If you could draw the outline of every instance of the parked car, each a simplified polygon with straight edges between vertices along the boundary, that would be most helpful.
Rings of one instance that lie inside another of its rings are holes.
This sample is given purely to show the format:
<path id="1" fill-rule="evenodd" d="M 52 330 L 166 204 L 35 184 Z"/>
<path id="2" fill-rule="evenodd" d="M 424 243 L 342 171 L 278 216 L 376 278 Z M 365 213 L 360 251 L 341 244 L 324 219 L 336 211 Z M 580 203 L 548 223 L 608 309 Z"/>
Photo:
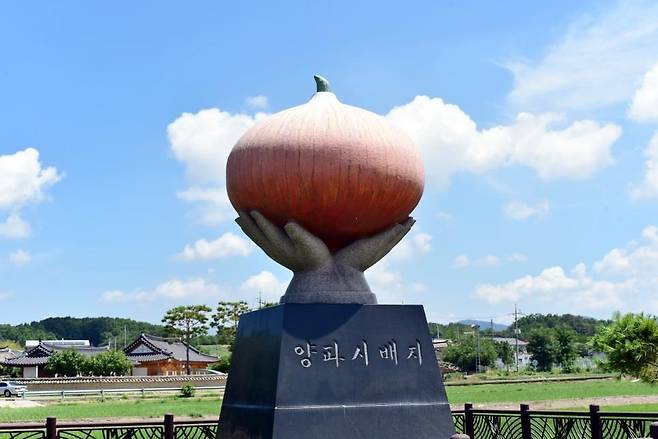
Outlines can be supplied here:
<path id="1" fill-rule="evenodd" d="M 17 396 L 22 396 L 27 390 L 27 386 L 18 383 L 14 381 L 0 381 L 0 393 L 6 397 Z"/>

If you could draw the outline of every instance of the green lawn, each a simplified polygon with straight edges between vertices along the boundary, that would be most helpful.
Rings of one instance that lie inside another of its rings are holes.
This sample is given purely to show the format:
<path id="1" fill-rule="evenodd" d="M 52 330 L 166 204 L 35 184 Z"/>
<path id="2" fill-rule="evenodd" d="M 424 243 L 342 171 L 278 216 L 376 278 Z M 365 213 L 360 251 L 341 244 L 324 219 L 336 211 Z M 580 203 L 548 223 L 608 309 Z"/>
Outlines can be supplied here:
<path id="1" fill-rule="evenodd" d="M 102 402 L 98 401 L 78 403 L 68 402 L 47 404 L 47 406 L 30 408 L 6 408 L 0 409 L 0 422 L 7 421 L 40 421 L 45 420 L 47 416 L 54 416 L 61 420 L 128 417 L 161 418 L 166 413 L 172 413 L 178 416 L 192 416 L 197 417 L 218 416 L 221 402 L 220 398 L 195 398 L 185 399 L 172 397 L 167 399 L 120 401 L 108 401 Z"/>
<path id="2" fill-rule="evenodd" d="M 631 404 L 623 406 L 610 406 L 602 407 L 602 412 L 647 412 L 658 413 L 658 404 Z"/>
<path id="3" fill-rule="evenodd" d="M 199 348 L 201 351 L 207 354 L 217 356 L 222 358 L 231 356 L 231 353 L 228 348 L 228 345 L 200 345 Z"/>
<path id="4" fill-rule="evenodd" d="M 489 384 L 470 386 L 450 386 L 446 388 L 450 403 L 455 404 L 471 403 L 515 402 L 549 400 L 579 398 L 584 399 L 589 398 L 611 396 L 658 395 L 658 387 L 645 383 L 614 380 L 598 380 L 595 381 L 557 382 L 535 383 L 503 384 Z"/>
<path id="5" fill-rule="evenodd" d="M 187 416 L 206 417 L 219 415 L 220 399 L 212 396 L 198 398 L 184 399 L 173 397 L 161 399 L 117 400 L 82 402 L 53 402 L 43 407 L 34 408 L 6 409 L 0 410 L 0 422 L 13 421 L 43 420 L 48 416 L 55 416 L 59 419 L 85 419 L 119 417 L 162 417 L 164 413 L 172 413 L 178 416 Z M 658 395 L 658 388 L 645 383 L 613 380 L 601 380 L 599 381 L 555 382 L 515 384 L 490 384 L 470 386 L 451 386 L 446 388 L 451 404 L 461 404 L 468 402 L 479 404 L 501 402 L 519 402 L 577 398 L 583 400 L 583 406 L 574 409 L 582 410 L 586 408 L 588 398 L 612 396 Z M 658 404 L 637 404 L 623 407 L 601 407 L 606 411 L 658 411 Z"/>

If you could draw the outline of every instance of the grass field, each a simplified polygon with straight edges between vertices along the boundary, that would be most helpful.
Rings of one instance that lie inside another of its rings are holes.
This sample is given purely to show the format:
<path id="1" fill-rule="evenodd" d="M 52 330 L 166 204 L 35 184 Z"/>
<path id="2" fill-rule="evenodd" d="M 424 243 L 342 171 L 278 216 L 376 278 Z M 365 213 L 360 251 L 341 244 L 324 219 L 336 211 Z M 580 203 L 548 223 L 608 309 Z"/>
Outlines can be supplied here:
<path id="1" fill-rule="evenodd" d="M 451 404 L 462 404 L 468 402 L 476 404 L 499 402 L 512 402 L 535 401 L 578 398 L 582 399 L 611 396 L 658 395 L 658 387 L 646 383 L 614 380 L 599 380 L 595 381 L 563 382 L 504 384 L 486 384 L 473 386 L 453 387 L 447 387 L 447 392 Z"/>
<path id="2" fill-rule="evenodd" d="M 494 403 L 578 399 L 571 409 L 584 411 L 588 403 L 588 399 L 606 397 L 658 395 L 658 387 L 640 382 L 605 380 L 601 381 L 556 382 L 513 384 L 488 384 L 472 386 L 447 387 L 449 401 L 453 404 L 460 404 L 471 402 L 477 405 Z M 162 417 L 164 413 L 172 413 L 177 416 L 208 417 L 219 415 L 220 399 L 216 397 L 205 397 L 185 399 L 170 397 L 161 399 L 118 400 L 79 402 L 53 402 L 44 407 L 0 409 L 0 422 L 17 421 L 43 420 L 48 416 L 55 416 L 59 419 L 89 419 L 127 417 Z M 618 406 L 602 406 L 603 411 L 647 411 L 658 412 L 658 403 Z"/>
<path id="3" fill-rule="evenodd" d="M 628 404 L 630 405 L 618 406 L 607 406 L 602 408 L 602 412 L 649 412 L 658 413 L 658 404 Z"/>
<path id="4" fill-rule="evenodd" d="M 154 417 L 161 418 L 164 413 L 171 413 L 177 416 L 189 416 L 196 417 L 219 416 L 220 398 L 198 398 L 182 399 L 173 397 L 167 399 L 120 401 L 108 401 L 102 402 L 98 401 L 77 403 L 53 403 L 43 407 L 17 408 L 0 408 L 0 422 L 17 421 L 43 421 L 48 416 L 54 416 L 62 420 L 66 419 L 71 420 L 130 417 Z"/>
<path id="5" fill-rule="evenodd" d="M 217 356 L 223 358 L 227 356 L 231 357 L 231 353 L 228 348 L 228 345 L 200 345 L 199 348 L 201 351 L 207 354 Z"/>

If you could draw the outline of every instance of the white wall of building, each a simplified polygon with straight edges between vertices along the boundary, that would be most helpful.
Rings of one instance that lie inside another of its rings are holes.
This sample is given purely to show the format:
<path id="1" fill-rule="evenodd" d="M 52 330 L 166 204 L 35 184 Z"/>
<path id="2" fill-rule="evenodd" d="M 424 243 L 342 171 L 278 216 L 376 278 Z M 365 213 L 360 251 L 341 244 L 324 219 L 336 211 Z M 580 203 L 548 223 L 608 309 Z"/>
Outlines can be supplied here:
<path id="1" fill-rule="evenodd" d="M 38 378 L 39 374 L 38 375 L 39 370 L 39 366 L 34 366 L 30 367 L 24 367 L 23 370 L 23 377 L 26 378 Z"/>

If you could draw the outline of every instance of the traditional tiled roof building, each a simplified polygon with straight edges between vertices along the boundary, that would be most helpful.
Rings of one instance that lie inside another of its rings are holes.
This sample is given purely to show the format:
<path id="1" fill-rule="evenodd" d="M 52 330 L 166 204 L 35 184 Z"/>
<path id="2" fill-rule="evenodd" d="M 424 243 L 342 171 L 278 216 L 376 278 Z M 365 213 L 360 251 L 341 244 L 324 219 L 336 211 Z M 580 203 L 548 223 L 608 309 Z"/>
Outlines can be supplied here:
<path id="1" fill-rule="evenodd" d="M 56 346 L 45 342 L 41 342 L 37 345 L 27 350 L 22 354 L 14 358 L 8 358 L 0 363 L 6 366 L 22 368 L 23 371 L 22 376 L 26 378 L 47 377 L 52 376 L 45 367 L 51 355 L 56 352 L 73 349 L 85 356 L 90 357 L 108 351 L 109 347 L 102 347 L 80 346 L 76 344 L 68 345 L 60 341 Z"/>
<path id="2" fill-rule="evenodd" d="M 133 365 L 133 375 L 140 376 L 163 375 L 184 375 L 186 371 L 186 355 L 187 345 L 177 339 L 160 337 L 142 334 L 125 348 L 124 352 Z M 189 352 L 191 374 L 203 374 L 209 365 L 218 361 L 217 357 L 202 353 L 190 345 Z"/>
<path id="3" fill-rule="evenodd" d="M 14 351 L 14 350 L 10 348 L 5 346 L 6 347 L 0 347 L 0 364 L 6 360 L 14 358 L 22 354 L 22 352 L 18 351 Z"/>

